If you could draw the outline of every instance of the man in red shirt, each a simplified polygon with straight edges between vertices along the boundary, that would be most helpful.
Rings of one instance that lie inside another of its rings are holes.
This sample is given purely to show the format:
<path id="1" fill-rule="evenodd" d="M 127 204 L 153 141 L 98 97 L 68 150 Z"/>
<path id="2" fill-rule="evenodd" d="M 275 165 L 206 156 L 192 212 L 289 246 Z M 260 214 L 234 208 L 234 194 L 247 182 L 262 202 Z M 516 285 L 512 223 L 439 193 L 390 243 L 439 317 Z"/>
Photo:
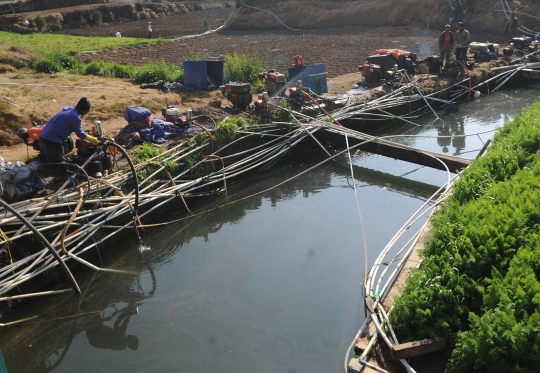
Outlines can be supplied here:
<path id="1" fill-rule="evenodd" d="M 445 27 L 445 31 L 440 34 L 439 39 L 439 46 L 441 58 L 442 58 L 448 63 L 451 58 L 451 53 L 454 42 L 454 36 L 450 29 L 451 27 L 448 23 Z"/>

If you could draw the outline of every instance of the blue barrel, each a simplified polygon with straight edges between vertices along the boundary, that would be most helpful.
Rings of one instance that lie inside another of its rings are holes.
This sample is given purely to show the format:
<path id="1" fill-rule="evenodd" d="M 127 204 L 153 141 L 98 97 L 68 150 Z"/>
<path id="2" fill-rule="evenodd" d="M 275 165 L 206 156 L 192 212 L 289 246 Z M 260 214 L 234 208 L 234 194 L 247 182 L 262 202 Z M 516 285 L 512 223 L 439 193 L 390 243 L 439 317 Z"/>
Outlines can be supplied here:
<path id="1" fill-rule="evenodd" d="M 207 79 L 207 61 L 184 61 L 183 65 L 184 73 L 184 86 L 194 89 L 202 90 L 206 90 L 208 88 Z"/>

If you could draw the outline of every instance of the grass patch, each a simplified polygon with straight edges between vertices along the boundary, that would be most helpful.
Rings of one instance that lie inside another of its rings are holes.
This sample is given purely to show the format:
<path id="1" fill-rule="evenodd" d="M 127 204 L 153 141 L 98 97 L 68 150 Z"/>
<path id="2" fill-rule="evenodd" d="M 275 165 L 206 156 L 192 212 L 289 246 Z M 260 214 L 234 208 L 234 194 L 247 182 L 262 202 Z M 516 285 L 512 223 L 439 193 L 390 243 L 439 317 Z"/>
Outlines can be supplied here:
<path id="1" fill-rule="evenodd" d="M 128 65 L 117 63 L 101 61 L 93 61 L 85 66 L 84 71 L 85 75 L 91 75 L 109 78 L 118 78 L 122 79 L 131 80 L 135 75 L 137 71 L 137 67 L 133 65 Z"/>
<path id="2" fill-rule="evenodd" d="M 183 80 L 184 73 L 180 66 L 172 65 L 167 65 L 163 60 L 158 63 L 152 63 L 146 64 L 137 69 L 133 78 L 133 82 L 136 84 L 157 82 L 155 81 L 163 80 L 171 82 L 182 82 Z"/>
<path id="3" fill-rule="evenodd" d="M 73 51 L 79 53 L 83 51 L 94 50 L 112 49 L 127 46 L 134 46 L 152 43 L 160 43 L 167 42 L 167 39 L 159 38 L 153 39 L 121 37 L 123 38 L 111 37 L 90 37 L 55 34 L 34 34 L 24 35 L 0 31 L 0 45 L 11 47 L 11 46 L 28 48 L 39 55 L 43 56 L 50 53 Z"/>

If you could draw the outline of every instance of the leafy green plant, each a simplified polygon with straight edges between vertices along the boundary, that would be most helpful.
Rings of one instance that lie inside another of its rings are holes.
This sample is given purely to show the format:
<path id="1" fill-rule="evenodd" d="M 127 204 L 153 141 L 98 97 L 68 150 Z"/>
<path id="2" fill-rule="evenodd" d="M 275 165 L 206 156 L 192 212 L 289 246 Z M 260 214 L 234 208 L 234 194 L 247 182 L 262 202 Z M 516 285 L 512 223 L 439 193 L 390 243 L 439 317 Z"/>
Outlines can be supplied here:
<path id="1" fill-rule="evenodd" d="M 44 18 L 43 17 L 38 15 L 34 18 L 34 22 L 38 30 L 38 31 L 42 31 L 46 23 Z"/>
<path id="2" fill-rule="evenodd" d="M 291 107 L 288 102 L 284 99 L 282 99 L 281 102 L 281 107 L 287 110 L 283 110 L 279 109 L 274 112 L 274 119 L 278 122 L 291 122 L 295 119 L 294 118 L 290 112 L 291 108 Z"/>
<path id="3" fill-rule="evenodd" d="M 103 24 L 103 15 L 100 11 L 96 9 L 92 14 L 92 20 L 94 24 L 99 26 Z"/>
<path id="4" fill-rule="evenodd" d="M 125 79 L 129 80 L 133 78 L 137 70 L 136 66 L 102 61 L 93 61 L 86 65 L 83 72 L 87 75 L 92 75 L 104 77 L 109 77 Z"/>
<path id="5" fill-rule="evenodd" d="M 214 134 L 215 140 L 217 146 L 222 146 L 232 141 L 236 138 L 236 134 L 238 129 L 247 127 L 247 122 L 242 118 L 230 118 L 225 121 L 219 124 Z"/>
<path id="6" fill-rule="evenodd" d="M 88 26 L 88 22 L 84 16 L 85 15 L 81 14 L 78 21 L 77 20 L 77 25 L 80 27 L 84 27 Z"/>
<path id="7" fill-rule="evenodd" d="M 37 72 L 46 73 L 54 73 L 63 71 L 64 69 L 60 63 L 52 59 L 48 58 L 42 58 L 44 59 L 39 59 L 35 64 L 35 69 Z"/>
<path id="8" fill-rule="evenodd" d="M 143 163 L 146 161 L 159 155 L 165 151 L 165 149 L 154 146 L 152 143 L 144 142 L 141 146 L 135 149 L 132 153 L 134 163 Z"/>
<path id="9" fill-rule="evenodd" d="M 235 52 L 225 56 L 224 72 L 226 81 L 244 82 L 248 82 L 252 84 L 255 84 L 260 81 L 258 74 L 265 70 L 265 60 L 257 54 L 248 55 L 247 53 Z"/>
<path id="10" fill-rule="evenodd" d="M 204 28 L 206 31 L 210 30 L 210 23 L 207 18 L 206 20 L 205 18 L 204 23 Z"/>

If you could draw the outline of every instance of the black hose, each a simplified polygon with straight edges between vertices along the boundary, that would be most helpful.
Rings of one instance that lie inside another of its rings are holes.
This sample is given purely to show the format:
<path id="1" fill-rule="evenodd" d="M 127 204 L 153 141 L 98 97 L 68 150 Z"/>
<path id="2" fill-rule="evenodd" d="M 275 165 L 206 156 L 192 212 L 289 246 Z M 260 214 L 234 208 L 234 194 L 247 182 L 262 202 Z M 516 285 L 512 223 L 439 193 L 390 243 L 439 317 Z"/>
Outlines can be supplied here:
<path id="1" fill-rule="evenodd" d="M 116 143 L 111 141 L 109 144 L 117 148 L 122 154 L 126 159 L 131 169 L 134 178 L 135 188 L 134 186 L 135 192 L 135 201 L 133 213 L 134 217 L 134 220 L 137 214 L 139 202 L 139 185 L 137 175 L 134 164 L 132 160 L 126 150 Z"/>
<path id="2" fill-rule="evenodd" d="M 61 162 L 59 163 L 41 163 L 41 165 L 48 166 L 62 165 L 63 166 L 70 166 L 78 168 L 84 175 L 87 181 L 87 192 L 83 202 L 84 203 L 86 202 L 90 195 L 91 191 L 90 179 L 86 171 L 80 166 L 76 164 L 65 162 Z"/>
<path id="3" fill-rule="evenodd" d="M 4 208 L 9 211 L 15 216 L 30 230 L 34 233 L 34 234 L 49 251 L 53 255 L 68 277 L 71 283 L 73 288 L 78 295 L 80 295 L 81 291 L 75 279 L 69 269 L 56 251 L 45 237 L 25 218 L 16 210 L 14 209 L 1 198 L 0 199 L 0 205 Z"/>
<path id="4" fill-rule="evenodd" d="M 139 233 L 137 223 L 137 215 L 139 203 L 139 186 L 136 169 L 132 160 L 126 150 L 116 143 L 107 139 L 104 144 L 105 146 L 111 145 L 117 148 L 122 154 L 126 159 L 131 169 L 133 175 L 135 186 L 134 188 L 135 192 L 135 201 L 133 211 L 132 210 L 133 223 L 136 234 L 139 241 L 142 245 L 142 239 Z"/>

